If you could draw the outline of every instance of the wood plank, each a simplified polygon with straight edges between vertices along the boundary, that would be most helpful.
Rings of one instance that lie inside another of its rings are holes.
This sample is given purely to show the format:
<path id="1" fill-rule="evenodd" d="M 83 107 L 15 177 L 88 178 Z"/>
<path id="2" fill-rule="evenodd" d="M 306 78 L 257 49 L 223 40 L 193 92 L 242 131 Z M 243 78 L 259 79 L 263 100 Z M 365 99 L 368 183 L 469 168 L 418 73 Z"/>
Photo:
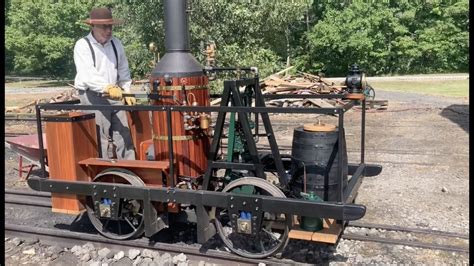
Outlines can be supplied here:
<path id="1" fill-rule="evenodd" d="M 79 165 L 92 166 L 120 167 L 129 168 L 136 168 L 157 169 L 164 170 L 169 168 L 169 161 L 153 161 L 131 160 L 116 160 L 97 158 L 89 158 L 78 162 Z"/>
<path id="2" fill-rule="evenodd" d="M 337 241 L 339 237 L 342 232 L 342 225 L 341 225 L 334 222 L 330 224 L 329 224 L 328 228 L 324 228 L 320 231 L 314 232 L 314 233 L 311 240 L 315 242 L 319 242 L 331 244 L 335 244 Z"/>
<path id="3" fill-rule="evenodd" d="M 335 220 L 324 218 L 323 221 L 323 229 L 315 232 L 303 230 L 300 227 L 297 221 L 289 233 L 289 237 L 293 239 L 297 239 L 330 244 L 335 244 L 339 237 L 342 232 L 342 225 L 337 224 Z"/>
<path id="4" fill-rule="evenodd" d="M 312 238 L 313 232 L 309 231 L 301 230 L 299 226 L 294 226 L 293 229 L 290 230 L 289 234 L 289 238 L 292 239 L 298 239 L 303 240 L 312 241 Z"/>
<path id="5" fill-rule="evenodd" d="M 331 104 L 324 100 L 320 99 L 306 99 L 306 101 L 310 102 L 315 105 L 323 108 L 334 108 L 334 105 Z"/>

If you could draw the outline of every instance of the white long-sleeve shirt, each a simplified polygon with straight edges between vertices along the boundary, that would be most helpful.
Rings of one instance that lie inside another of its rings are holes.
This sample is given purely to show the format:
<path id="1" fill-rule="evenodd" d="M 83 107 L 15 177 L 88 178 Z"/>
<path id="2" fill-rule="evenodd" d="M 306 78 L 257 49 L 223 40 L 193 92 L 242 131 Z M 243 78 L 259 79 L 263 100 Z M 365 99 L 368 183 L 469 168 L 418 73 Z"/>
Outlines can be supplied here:
<path id="1" fill-rule="evenodd" d="M 97 42 L 90 32 L 86 37 L 89 39 L 95 54 L 95 68 L 91 51 L 87 41 L 82 38 L 77 41 L 74 48 L 74 60 L 76 68 L 75 87 L 79 89 L 86 90 L 88 89 L 97 92 L 103 92 L 105 87 L 109 84 L 118 85 L 123 88 L 125 92 L 129 92 L 132 81 L 127 60 L 123 46 L 120 40 L 114 37 L 112 39 L 116 47 L 119 64 L 116 70 L 116 57 L 110 40 L 103 45 Z M 117 80 L 117 71 L 119 75 L 119 80 Z"/>

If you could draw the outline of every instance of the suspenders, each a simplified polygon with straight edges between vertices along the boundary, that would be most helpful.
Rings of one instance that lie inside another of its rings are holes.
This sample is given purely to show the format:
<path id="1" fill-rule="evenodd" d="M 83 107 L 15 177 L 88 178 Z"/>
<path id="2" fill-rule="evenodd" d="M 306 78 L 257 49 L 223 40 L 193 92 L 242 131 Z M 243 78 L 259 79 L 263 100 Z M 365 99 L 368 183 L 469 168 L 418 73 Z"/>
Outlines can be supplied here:
<path id="1" fill-rule="evenodd" d="M 112 39 L 110 40 L 113 48 L 116 59 L 116 65 L 115 67 L 117 71 L 117 82 L 119 81 L 118 64 L 119 63 L 118 59 L 118 55 L 116 47 Z M 96 62 L 95 53 L 90 41 L 87 37 L 83 37 L 86 41 L 87 42 L 89 47 L 91 51 L 93 61 L 94 65 L 95 68 L 96 66 Z"/>

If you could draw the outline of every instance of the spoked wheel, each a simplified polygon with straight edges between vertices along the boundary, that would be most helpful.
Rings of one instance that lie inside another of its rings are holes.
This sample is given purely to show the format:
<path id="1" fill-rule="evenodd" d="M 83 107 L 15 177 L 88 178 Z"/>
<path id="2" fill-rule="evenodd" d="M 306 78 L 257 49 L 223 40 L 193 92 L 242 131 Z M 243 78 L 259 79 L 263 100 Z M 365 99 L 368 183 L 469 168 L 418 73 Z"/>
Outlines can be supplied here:
<path id="1" fill-rule="evenodd" d="M 375 91 L 372 87 L 368 86 L 367 87 L 364 91 L 365 96 L 367 100 L 374 100 L 375 96 Z"/>
<path id="2" fill-rule="evenodd" d="M 288 234 L 292 224 L 292 216 L 285 214 L 264 212 L 261 218 L 262 224 L 260 231 L 255 234 L 249 234 L 236 232 L 231 225 L 231 220 L 227 209 L 216 208 L 215 215 L 215 222 L 217 231 L 222 240 L 230 250 L 239 255 L 250 258 L 265 258 L 282 250 L 286 245 L 288 241 Z M 285 196 L 281 190 L 267 181 L 260 178 L 252 177 L 245 177 L 233 181 L 224 188 L 223 192 L 231 192 L 241 194 L 248 194 L 261 195 L 285 198 Z"/>
<path id="3" fill-rule="evenodd" d="M 89 219 L 99 233 L 108 238 L 118 240 L 123 240 L 133 238 L 142 235 L 144 230 L 143 206 L 143 202 L 138 200 L 122 199 L 119 205 L 119 216 L 117 220 L 106 217 L 98 217 L 94 210 L 94 203 L 92 197 L 87 197 L 86 206 Z M 97 175 L 92 182 L 118 183 L 123 184 L 127 184 L 135 186 L 145 186 L 144 182 L 139 177 L 129 170 L 116 168 L 111 168 L 105 170 Z M 101 202 L 107 203 L 107 199 L 102 199 Z"/>

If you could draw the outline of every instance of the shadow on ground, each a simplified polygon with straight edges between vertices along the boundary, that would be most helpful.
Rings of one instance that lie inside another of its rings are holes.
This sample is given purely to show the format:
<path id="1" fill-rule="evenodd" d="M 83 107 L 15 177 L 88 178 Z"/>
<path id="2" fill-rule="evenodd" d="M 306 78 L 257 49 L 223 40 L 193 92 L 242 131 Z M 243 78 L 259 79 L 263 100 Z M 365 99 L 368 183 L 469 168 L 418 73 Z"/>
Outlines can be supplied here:
<path id="1" fill-rule="evenodd" d="M 72 223 L 68 224 L 63 223 L 59 223 L 54 226 L 56 228 L 64 230 L 68 230 L 74 232 L 87 233 L 98 234 L 98 233 L 95 229 L 90 221 L 86 212 L 80 213 L 82 214 L 77 215 L 75 219 Z"/>
<path id="2" fill-rule="evenodd" d="M 443 109 L 440 114 L 443 117 L 448 119 L 452 122 L 456 124 L 469 134 L 469 105 L 465 104 L 453 104 Z"/>

